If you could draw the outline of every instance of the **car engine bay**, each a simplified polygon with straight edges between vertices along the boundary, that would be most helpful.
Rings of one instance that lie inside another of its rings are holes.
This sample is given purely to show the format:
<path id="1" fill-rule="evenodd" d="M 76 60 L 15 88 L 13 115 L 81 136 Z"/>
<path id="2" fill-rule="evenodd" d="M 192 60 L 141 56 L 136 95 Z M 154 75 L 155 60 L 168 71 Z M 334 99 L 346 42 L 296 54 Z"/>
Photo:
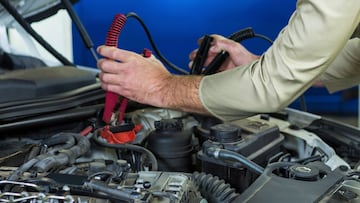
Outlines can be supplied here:
<path id="1" fill-rule="evenodd" d="M 57 111 L 53 119 L 46 113 L 26 114 L 26 109 L 32 104 L 23 104 L 23 115 L 9 121 L 3 119 L 0 127 L 2 138 L 0 144 L 0 202 L 265 202 L 282 202 L 292 198 L 294 202 L 359 202 L 359 132 L 357 128 L 325 119 L 315 115 L 293 109 L 286 109 L 282 112 L 271 114 L 263 114 L 228 123 L 224 123 L 215 118 L 182 112 L 145 106 L 130 102 L 123 124 L 105 125 L 101 120 L 101 100 L 86 102 L 78 107 Z M 82 108 L 96 110 L 84 114 Z M 80 94 L 88 94 L 89 89 Z"/>

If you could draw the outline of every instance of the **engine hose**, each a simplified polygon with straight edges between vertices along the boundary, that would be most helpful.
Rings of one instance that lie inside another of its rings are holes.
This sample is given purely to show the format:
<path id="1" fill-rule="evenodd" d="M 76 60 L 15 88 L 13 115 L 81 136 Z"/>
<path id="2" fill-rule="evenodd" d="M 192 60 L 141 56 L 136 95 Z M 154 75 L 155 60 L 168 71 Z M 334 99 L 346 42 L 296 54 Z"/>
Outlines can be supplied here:
<path id="1" fill-rule="evenodd" d="M 26 162 L 36 157 L 41 152 L 42 146 L 38 145 L 37 145 L 33 147 L 29 153 L 25 161 Z"/>
<path id="2" fill-rule="evenodd" d="M 60 133 L 58 134 L 57 134 L 48 138 L 41 143 L 47 147 L 49 147 L 54 146 L 54 150 L 53 148 L 52 151 L 56 150 L 60 148 L 63 149 L 67 149 L 75 145 L 76 142 L 74 137 L 71 135 L 67 133 Z M 62 144 L 64 145 L 59 145 Z"/>
<path id="3" fill-rule="evenodd" d="M 20 169 L 17 173 L 20 175 L 24 172 L 26 171 L 34 165 L 41 160 L 43 160 L 50 156 L 53 156 L 53 152 L 58 151 L 59 147 L 60 149 L 61 147 L 56 146 L 56 148 L 52 148 L 51 150 L 44 154 L 39 154 L 41 150 L 41 146 L 36 146 L 29 154 L 28 161 L 19 168 Z M 66 149 L 71 147 L 75 144 L 75 140 L 74 137 L 67 134 L 65 134 L 61 133 L 46 139 L 40 144 L 47 146 L 52 146 L 60 144 L 65 143 L 63 146 L 63 150 L 65 148 Z M 28 164 L 31 163 L 33 164 Z"/>
<path id="4" fill-rule="evenodd" d="M 22 174 L 30 169 L 30 168 L 39 163 L 39 161 L 48 162 L 48 157 L 55 156 L 51 153 L 47 153 L 35 156 L 37 155 L 34 153 L 40 152 L 39 148 L 36 148 L 30 152 L 29 161 L 26 162 L 22 165 L 9 176 L 8 180 L 9 180 L 13 181 L 18 179 Z M 71 136 L 67 134 L 63 134 L 61 133 L 59 134 L 51 137 L 45 140 L 42 144 L 46 145 L 51 146 L 58 144 L 65 143 L 64 147 L 68 148 L 74 145 L 75 143 L 75 139 Z"/>
<path id="5" fill-rule="evenodd" d="M 122 202 L 134 202 L 134 200 L 135 198 L 130 194 L 117 189 L 112 188 L 99 182 L 95 182 L 91 181 L 92 182 L 85 182 L 84 184 L 84 188 L 86 188 L 92 191 L 97 191 L 107 194 L 105 195 L 109 195 L 113 198 Z"/>
<path id="6" fill-rule="evenodd" d="M 210 174 L 200 173 L 195 171 L 192 175 L 195 184 L 198 188 L 202 196 L 210 203 L 227 203 L 231 202 L 236 198 L 240 195 L 234 191 L 236 190 L 232 188 L 231 187 L 228 183 L 227 185 L 224 180 L 220 180 L 219 178 Z"/>
<path id="7" fill-rule="evenodd" d="M 238 153 L 233 151 L 217 148 L 211 147 L 209 148 L 208 148 L 206 152 L 208 156 L 215 157 L 213 158 L 224 160 L 233 160 L 238 161 L 251 171 L 256 173 L 260 175 L 261 174 L 264 172 L 264 168 L 260 166 L 254 162 L 245 157 Z"/>
<path id="8" fill-rule="evenodd" d="M 35 164 L 34 167 L 35 169 L 36 167 L 36 171 L 41 172 L 45 172 L 55 168 L 57 166 L 66 165 L 69 161 L 69 157 L 62 153 L 61 154 L 54 156 L 52 156 L 50 155 L 43 159 L 42 159 Z"/>
<path id="9" fill-rule="evenodd" d="M 35 159 L 31 159 L 19 167 L 9 175 L 10 176 L 6 179 L 9 181 L 17 181 L 21 175 L 33 166 L 39 160 Z M 4 189 L 3 187 L 3 192 L 8 191 L 10 191 L 12 186 L 10 185 L 5 185 Z"/>
<path id="10" fill-rule="evenodd" d="M 67 135 L 72 136 L 76 139 L 77 144 L 72 147 L 68 149 L 64 149 L 60 150 L 58 154 L 54 156 L 52 153 L 48 153 L 46 158 L 42 159 L 37 163 L 33 166 L 40 172 L 45 172 L 50 170 L 59 166 L 69 165 L 74 163 L 76 158 L 84 154 L 88 151 L 90 150 L 90 142 L 87 138 L 82 136 L 78 134 L 68 133 L 66 133 Z"/>
<path id="11" fill-rule="evenodd" d="M 19 177 L 25 172 L 29 169 L 36 163 L 39 161 L 35 158 L 33 159 L 32 159 L 28 161 L 15 170 L 8 178 L 7 180 L 11 181 L 15 181 L 18 180 Z"/>
<path id="12" fill-rule="evenodd" d="M 150 169 L 153 171 L 157 171 L 158 169 L 158 165 L 157 160 L 155 156 L 152 152 L 145 148 L 137 145 L 129 144 L 111 144 L 101 141 L 98 137 L 98 131 L 99 130 L 95 131 L 93 136 L 92 137 L 96 143 L 97 143 L 102 146 L 110 148 L 135 151 L 140 153 L 142 154 L 146 154 L 148 157 L 151 163 L 152 168 Z"/>

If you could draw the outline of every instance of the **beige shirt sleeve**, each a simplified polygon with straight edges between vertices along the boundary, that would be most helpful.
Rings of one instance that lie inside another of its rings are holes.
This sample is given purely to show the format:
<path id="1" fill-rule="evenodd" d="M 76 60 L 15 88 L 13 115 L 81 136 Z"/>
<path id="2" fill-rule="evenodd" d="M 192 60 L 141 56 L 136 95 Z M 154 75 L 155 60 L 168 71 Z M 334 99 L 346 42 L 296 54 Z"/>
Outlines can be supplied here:
<path id="1" fill-rule="evenodd" d="M 207 110 L 215 116 L 223 120 L 233 120 L 249 116 L 256 113 L 277 111 L 287 106 L 307 89 L 311 86 L 315 79 L 319 77 L 333 61 L 338 53 L 342 50 L 354 30 L 359 23 L 360 19 L 360 0 L 338 0 L 334 1 L 324 0 L 298 0 L 296 10 L 291 17 L 287 25 L 281 32 L 271 47 L 262 55 L 260 59 L 250 64 L 235 68 L 235 69 L 204 77 L 201 82 L 199 92 L 201 101 Z"/>
<path id="2" fill-rule="evenodd" d="M 320 78 L 320 79 L 331 93 L 337 91 L 352 87 L 360 83 L 360 38 L 354 38 L 349 40 L 345 47 L 339 54 L 335 59 L 333 63 L 329 66 L 325 72 Z"/>

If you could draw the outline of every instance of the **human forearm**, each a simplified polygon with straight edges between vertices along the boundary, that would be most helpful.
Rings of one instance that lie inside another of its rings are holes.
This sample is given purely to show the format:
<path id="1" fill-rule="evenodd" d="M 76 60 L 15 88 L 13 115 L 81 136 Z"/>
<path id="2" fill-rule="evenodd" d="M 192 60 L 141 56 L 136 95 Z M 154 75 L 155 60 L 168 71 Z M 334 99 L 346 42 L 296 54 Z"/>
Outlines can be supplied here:
<path id="1" fill-rule="evenodd" d="M 209 114 L 207 110 L 203 106 L 200 100 L 199 95 L 199 90 L 200 82 L 203 76 L 197 76 L 193 75 L 187 76 L 182 76 L 172 75 L 163 81 L 164 87 L 160 90 L 159 95 L 161 102 L 159 106 L 179 110 L 203 114 Z"/>

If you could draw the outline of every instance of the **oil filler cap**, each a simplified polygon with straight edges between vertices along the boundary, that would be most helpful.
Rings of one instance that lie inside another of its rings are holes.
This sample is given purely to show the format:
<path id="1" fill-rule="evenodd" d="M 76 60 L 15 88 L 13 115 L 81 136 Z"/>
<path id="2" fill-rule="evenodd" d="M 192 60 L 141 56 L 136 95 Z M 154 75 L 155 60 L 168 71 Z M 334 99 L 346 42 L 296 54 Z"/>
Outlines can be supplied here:
<path id="1" fill-rule="evenodd" d="M 320 171 L 317 167 L 304 165 L 294 165 L 289 168 L 289 178 L 292 179 L 306 181 L 316 181 L 320 179 Z"/>

